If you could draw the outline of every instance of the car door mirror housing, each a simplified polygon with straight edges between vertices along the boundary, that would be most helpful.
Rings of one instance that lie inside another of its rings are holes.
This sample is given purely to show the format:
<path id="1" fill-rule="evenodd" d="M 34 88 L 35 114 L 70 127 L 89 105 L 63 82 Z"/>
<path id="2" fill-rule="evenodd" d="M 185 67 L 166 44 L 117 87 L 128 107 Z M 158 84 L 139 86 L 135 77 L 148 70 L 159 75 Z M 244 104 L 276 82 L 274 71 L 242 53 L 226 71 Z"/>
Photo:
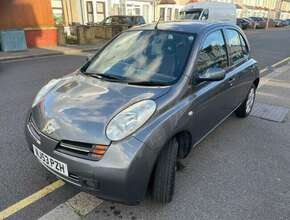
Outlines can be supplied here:
<path id="1" fill-rule="evenodd" d="M 225 70 L 220 68 L 210 68 L 205 71 L 197 75 L 199 76 L 197 78 L 199 82 L 203 81 L 219 81 L 224 79 L 225 77 Z"/>

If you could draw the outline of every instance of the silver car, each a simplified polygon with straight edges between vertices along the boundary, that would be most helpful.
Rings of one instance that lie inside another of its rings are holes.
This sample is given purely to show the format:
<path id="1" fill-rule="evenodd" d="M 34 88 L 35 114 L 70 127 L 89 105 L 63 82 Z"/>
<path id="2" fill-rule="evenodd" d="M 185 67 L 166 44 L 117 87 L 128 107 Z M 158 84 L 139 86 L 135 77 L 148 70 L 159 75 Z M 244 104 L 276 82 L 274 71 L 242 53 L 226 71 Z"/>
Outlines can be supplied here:
<path id="1" fill-rule="evenodd" d="M 259 73 L 256 61 L 251 58 L 249 45 L 245 36 L 238 26 L 220 23 L 216 24 L 197 22 L 174 22 L 147 25 L 134 28 L 120 34 L 107 44 L 89 61 L 73 73 L 62 78 L 52 80 L 40 90 L 35 99 L 27 119 L 26 134 L 29 148 L 45 168 L 58 177 L 84 190 L 95 193 L 98 197 L 128 204 L 137 204 L 142 200 L 149 188 L 153 199 L 162 203 L 170 202 L 173 197 L 177 161 L 186 157 L 193 147 L 230 115 L 234 112 L 241 118 L 249 115 L 254 103 L 256 89 L 259 83 Z"/>

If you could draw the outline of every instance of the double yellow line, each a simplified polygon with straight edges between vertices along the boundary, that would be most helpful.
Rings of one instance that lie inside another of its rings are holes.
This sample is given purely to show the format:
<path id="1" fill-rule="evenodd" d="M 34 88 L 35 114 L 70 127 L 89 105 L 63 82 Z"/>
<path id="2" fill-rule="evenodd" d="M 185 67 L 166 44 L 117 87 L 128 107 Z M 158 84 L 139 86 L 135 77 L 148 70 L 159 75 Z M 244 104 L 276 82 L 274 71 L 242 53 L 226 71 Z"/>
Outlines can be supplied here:
<path id="1" fill-rule="evenodd" d="M 0 220 L 7 218 L 17 212 L 33 203 L 49 194 L 50 193 L 61 187 L 65 184 L 62 180 L 58 180 L 54 182 L 35 193 L 16 203 L 7 208 L 0 212 Z"/>

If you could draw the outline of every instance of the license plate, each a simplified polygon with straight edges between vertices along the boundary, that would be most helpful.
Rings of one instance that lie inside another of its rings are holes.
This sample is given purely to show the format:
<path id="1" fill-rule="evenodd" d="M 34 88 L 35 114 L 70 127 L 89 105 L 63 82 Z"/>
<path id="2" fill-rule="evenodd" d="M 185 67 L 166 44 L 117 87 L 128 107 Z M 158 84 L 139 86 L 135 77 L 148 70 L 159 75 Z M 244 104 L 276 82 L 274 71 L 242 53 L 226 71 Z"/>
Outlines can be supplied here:
<path id="1" fill-rule="evenodd" d="M 66 164 L 55 159 L 46 154 L 40 150 L 34 145 L 33 144 L 33 148 L 34 154 L 42 164 L 55 171 L 63 175 L 68 176 L 68 173 L 67 164 Z"/>

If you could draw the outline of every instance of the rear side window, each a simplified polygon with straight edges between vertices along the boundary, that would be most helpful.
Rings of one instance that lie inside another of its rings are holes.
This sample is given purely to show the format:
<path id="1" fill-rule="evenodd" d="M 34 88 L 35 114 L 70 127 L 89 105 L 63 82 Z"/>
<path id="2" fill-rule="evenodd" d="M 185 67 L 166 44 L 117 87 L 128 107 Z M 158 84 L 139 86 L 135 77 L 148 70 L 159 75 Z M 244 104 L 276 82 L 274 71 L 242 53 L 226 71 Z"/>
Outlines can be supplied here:
<path id="1" fill-rule="evenodd" d="M 248 58 L 249 56 L 249 50 L 247 44 L 245 40 L 242 36 L 243 35 L 239 34 L 241 42 L 242 50 L 245 57 Z"/>
<path id="2" fill-rule="evenodd" d="M 248 50 L 247 46 L 245 41 L 238 31 L 232 29 L 228 29 L 226 30 L 227 40 L 228 38 L 229 54 L 230 58 L 234 66 L 235 65 L 240 63 L 244 60 L 249 57 Z"/>
<path id="3" fill-rule="evenodd" d="M 197 60 L 197 70 L 199 74 L 200 74 L 204 73 L 207 69 L 211 68 L 224 69 L 227 67 L 228 60 L 227 59 L 227 55 L 225 43 L 223 35 L 221 31 L 215 31 L 207 36 L 206 40 L 205 40 Z"/>

